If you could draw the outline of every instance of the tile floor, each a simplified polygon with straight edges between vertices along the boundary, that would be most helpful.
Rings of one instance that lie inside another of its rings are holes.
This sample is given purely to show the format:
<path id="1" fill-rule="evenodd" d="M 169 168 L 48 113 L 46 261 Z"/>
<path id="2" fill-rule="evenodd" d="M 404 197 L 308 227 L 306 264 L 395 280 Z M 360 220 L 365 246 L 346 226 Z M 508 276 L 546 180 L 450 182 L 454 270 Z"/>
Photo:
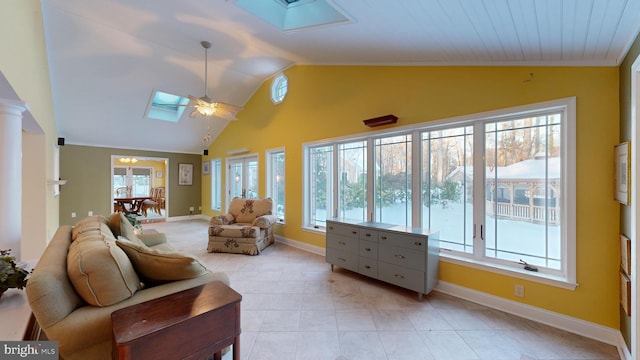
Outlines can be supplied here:
<path id="1" fill-rule="evenodd" d="M 324 257 L 277 243 L 267 248 L 260 256 L 207 253 L 207 222 L 201 219 L 187 221 L 144 224 L 144 228 L 166 233 L 169 242 L 179 249 L 193 254 L 214 271 L 224 271 L 229 275 L 232 287 L 242 295 L 242 312 L 241 359 L 246 360 L 375 360 L 379 359 L 408 360 L 502 359 L 509 360 L 560 359 L 620 359 L 615 347 L 434 291 L 421 301 L 417 301 L 417 294 L 337 268 L 332 272 Z M 227 353 L 222 359 L 231 360 L 231 353 Z"/>

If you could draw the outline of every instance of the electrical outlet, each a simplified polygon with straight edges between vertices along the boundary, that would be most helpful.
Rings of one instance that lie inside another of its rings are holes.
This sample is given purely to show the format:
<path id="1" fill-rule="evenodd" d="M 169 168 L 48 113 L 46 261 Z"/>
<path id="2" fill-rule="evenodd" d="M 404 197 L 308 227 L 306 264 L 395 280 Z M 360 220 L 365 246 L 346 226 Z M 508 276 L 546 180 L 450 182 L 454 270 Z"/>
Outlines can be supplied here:
<path id="1" fill-rule="evenodd" d="M 71 215 L 72 218 L 75 218 L 76 216 L 76 212 L 72 212 Z"/>
<path id="2" fill-rule="evenodd" d="M 515 284 L 514 289 L 514 295 L 517 297 L 522 297 L 522 299 L 525 295 L 525 291 L 524 286 L 519 284 Z"/>
<path id="3" fill-rule="evenodd" d="M 88 211 L 88 216 L 93 216 L 93 211 Z"/>
<path id="4" fill-rule="evenodd" d="M 201 211 L 202 209 L 201 205 L 200 207 L 199 205 L 198 210 Z"/>

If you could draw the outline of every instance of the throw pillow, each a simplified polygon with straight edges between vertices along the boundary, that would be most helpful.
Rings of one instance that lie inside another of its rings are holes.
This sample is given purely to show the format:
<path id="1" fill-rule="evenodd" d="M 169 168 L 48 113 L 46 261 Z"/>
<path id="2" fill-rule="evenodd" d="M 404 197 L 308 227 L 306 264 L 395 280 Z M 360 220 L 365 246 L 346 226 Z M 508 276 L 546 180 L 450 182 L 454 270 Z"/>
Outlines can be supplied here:
<path id="1" fill-rule="evenodd" d="M 132 242 L 143 246 L 145 245 L 143 241 L 138 237 L 133 226 L 122 212 L 116 212 L 111 215 L 109 219 L 109 226 L 115 237 L 123 236 Z"/>
<path id="2" fill-rule="evenodd" d="M 108 241 L 103 235 L 93 235 L 93 238 L 72 242 L 67 257 L 67 273 L 78 294 L 88 303 L 95 306 L 108 306 L 129 298 L 141 287 L 140 280 L 125 252 L 112 241 Z"/>
<path id="3" fill-rule="evenodd" d="M 207 268 L 203 265 L 195 258 L 176 251 L 151 248 L 126 241 L 116 240 L 117 245 L 121 247 L 128 256 L 141 279 L 146 282 L 153 283 L 160 283 L 172 281 L 188 279 L 200 276 L 208 272 Z"/>

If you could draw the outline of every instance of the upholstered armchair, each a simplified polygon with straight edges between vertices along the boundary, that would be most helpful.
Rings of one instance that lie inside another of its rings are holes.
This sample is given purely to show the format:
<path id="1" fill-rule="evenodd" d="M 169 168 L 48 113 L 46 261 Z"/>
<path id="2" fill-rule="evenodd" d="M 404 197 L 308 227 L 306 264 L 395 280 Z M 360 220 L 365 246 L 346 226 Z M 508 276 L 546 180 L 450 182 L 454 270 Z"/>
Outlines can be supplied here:
<path id="1" fill-rule="evenodd" d="M 271 198 L 251 199 L 235 197 L 231 202 L 228 213 L 212 217 L 209 226 L 209 238 L 207 252 L 216 252 L 237 253 L 251 255 L 257 255 L 265 248 L 274 243 L 274 238 L 272 226 L 276 223 L 276 218 L 273 214 L 273 202 Z"/>

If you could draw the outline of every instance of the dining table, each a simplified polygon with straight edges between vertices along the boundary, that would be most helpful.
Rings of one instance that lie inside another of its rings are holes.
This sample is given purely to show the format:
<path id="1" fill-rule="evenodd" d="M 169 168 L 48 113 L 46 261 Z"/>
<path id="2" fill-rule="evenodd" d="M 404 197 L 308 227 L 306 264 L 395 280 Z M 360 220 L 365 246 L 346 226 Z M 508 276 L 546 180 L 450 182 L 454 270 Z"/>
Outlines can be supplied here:
<path id="1" fill-rule="evenodd" d="M 130 214 L 141 215 L 141 206 L 143 201 L 152 199 L 148 196 L 134 196 L 132 197 L 122 197 L 114 198 L 114 202 L 118 207 L 122 211 L 126 214 Z"/>

